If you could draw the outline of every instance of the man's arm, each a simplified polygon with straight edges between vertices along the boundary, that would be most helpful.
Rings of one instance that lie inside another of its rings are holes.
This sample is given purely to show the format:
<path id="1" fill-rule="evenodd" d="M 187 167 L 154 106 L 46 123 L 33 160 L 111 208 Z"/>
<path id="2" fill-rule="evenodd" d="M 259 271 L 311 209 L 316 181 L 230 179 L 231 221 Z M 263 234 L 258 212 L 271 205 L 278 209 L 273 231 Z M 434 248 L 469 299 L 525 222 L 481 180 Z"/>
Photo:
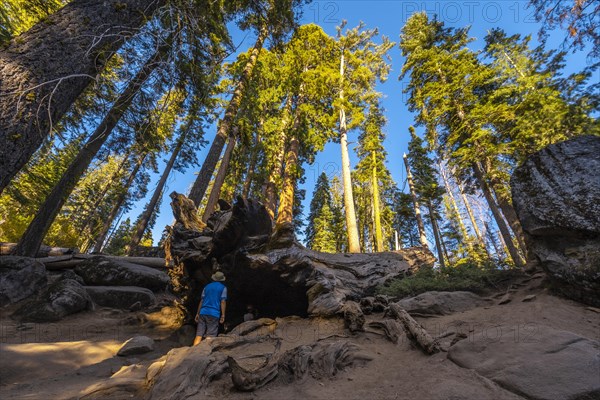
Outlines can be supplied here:
<path id="1" fill-rule="evenodd" d="M 220 304 L 221 312 L 220 323 L 223 324 L 225 320 L 226 304 L 226 300 L 221 300 Z"/>

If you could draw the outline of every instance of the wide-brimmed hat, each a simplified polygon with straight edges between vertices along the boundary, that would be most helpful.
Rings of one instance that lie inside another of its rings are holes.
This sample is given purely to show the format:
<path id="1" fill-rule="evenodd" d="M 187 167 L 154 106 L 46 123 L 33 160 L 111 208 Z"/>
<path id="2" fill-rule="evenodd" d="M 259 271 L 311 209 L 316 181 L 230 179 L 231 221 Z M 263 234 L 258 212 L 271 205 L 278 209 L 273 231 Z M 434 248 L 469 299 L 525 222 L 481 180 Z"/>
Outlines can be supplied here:
<path id="1" fill-rule="evenodd" d="M 226 280 L 225 275 L 220 271 L 216 271 L 211 277 L 212 280 L 215 281 L 224 281 Z"/>

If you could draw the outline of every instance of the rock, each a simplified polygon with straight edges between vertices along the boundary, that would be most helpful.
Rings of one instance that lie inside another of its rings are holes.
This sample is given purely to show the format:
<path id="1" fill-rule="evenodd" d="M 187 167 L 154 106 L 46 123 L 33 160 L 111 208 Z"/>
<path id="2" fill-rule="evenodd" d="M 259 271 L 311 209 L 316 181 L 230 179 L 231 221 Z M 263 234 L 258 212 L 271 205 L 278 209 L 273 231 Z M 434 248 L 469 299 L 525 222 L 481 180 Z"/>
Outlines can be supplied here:
<path id="1" fill-rule="evenodd" d="M 154 350 L 154 341 L 152 338 L 145 336 L 136 336 L 131 338 L 124 343 L 118 351 L 117 354 L 119 356 L 127 356 L 146 353 Z"/>
<path id="2" fill-rule="evenodd" d="M 504 294 L 497 304 L 499 305 L 503 305 L 508 303 L 512 301 L 512 297 L 511 297 L 510 293 L 505 293 L 507 294 Z"/>
<path id="3" fill-rule="evenodd" d="M 400 300 L 397 304 L 409 313 L 414 313 L 434 315 L 442 315 L 465 311 L 487 303 L 485 300 L 479 296 L 473 293 L 464 291 L 448 292 L 429 291 L 413 297 Z"/>
<path id="4" fill-rule="evenodd" d="M 110 286 L 137 286 L 156 291 L 160 291 L 165 289 L 169 279 L 166 273 L 152 268 L 99 256 L 88 259 L 75 268 L 76 273 L 81 276 L 87 285 Z"/>
<path id="5" fill-rule="evenodd" d="M 141 308 L 147 307 L 156 304 L 156 298 L 154 294 L 151 290 L 145 288 L 130 286 L 118 286 L 114 287 L 110 286 L 85 286 L 85 289 L 93 301 L 100 306 L 131 310 L 137 302 Z"/>
<path id="6" fill-rule="evenodd" d="M 81 276 L 77 275 L 72 269 L 67 269 L 62 271 L 52 271 L 48 272 L 48 276 L 49 282 L 54 283 L 60 280 L 69 279 L 75 280 L 82 285 L 85 284 Z"/>
<path id="7" fill-rule="evenodd" d="M 596 307 L 600 306 L 600 172 L 600 137 L 592 136 L 581 136 L 567 141 L 551 145 L 529 157 L 522 166 L 516 169 L 511 179 L 512 198 L 515 209 L 525 232 L 529 249 L 536 257 L 558 291 L 571 298 Z"/>
<path id="8" fill-rule="evenodd" d="M 597 375 L 600 367 L 600 359 L 597 355 L 600 348 L 600 343 L 577 335 L 571 332 L 563 331 L 546 326 L 535 325 L 534 331 L 519 331 L 520 335 L 516 335 L 512 332 L 494 330 L 493 334 L 487 331 L 475 335 L 472 339 L 460 341 L 449 349 L 448 358 L 462 367 L 475 370 L 479 374 L 491 379 L 504 388 L 526 398 L 545 400 L 580 399 L 600 399 L 600 380 Z"/>
<path id="9" fill-rule="evenodd" d="M 66 316 L 83 310 L 88 309 L 93 305 L 90 297 L 82 285 L 75 281 L 70 279 L 66 279 L 57 282 L 50 286 L 46 292 L 41 297 L 22 306 L 13 314 L 25 322 L 54 322 L 59 320 Z"/>
<path id="10" fill-rule="evenodd" d="M 522 299 L 522 302 L 528 302 L 532 301 L 536 299 L 536 295 L 532 295 L 534 294 L 530 295 L 529 295 Z"/>
<path id="11" fill-rule="evenodd" d="M 364 331 L 365 317 L 361 308 L 357 302 L 351 301 L 346 301 L 341 310 L 345 323 L 346 328 L 350 330 L 350 332 L 355 333 L 355 332 Z"/>
<path id="12" fill-rule="evenodd" d="M 12 256 L 0 256 L 0 307 L 17 302 L 26 298 L 35 293 L 39 293 L 43 288 L 47 286 L 48 280 L 45 265 L 32 258 Z"/>

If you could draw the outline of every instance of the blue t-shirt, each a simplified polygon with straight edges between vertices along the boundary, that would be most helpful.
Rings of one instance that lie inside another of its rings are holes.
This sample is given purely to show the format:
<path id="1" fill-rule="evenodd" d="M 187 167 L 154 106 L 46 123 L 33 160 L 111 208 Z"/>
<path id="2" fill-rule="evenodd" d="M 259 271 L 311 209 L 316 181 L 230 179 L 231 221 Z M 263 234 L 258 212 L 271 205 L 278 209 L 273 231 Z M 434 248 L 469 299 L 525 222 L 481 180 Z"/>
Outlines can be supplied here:
<path id="1" fill-rule="evenodd" d="M 220 319 L 221 313 L 220 302 L 223 300 L 227 300 L 227 290 L 224 284 L 215 281 L 205 286 L 202 293 L 202 305 L 199 314 L 202 315 L 209 315 Z"/>

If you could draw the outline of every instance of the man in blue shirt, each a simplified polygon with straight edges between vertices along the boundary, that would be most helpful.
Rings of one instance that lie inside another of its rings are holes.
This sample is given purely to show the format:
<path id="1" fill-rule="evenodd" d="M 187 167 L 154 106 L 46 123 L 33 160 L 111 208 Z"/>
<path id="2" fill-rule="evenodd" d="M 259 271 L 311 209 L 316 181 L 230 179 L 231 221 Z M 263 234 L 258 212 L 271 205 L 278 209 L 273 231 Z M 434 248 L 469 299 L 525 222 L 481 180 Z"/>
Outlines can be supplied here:
<path id="1" fill-rule="evenodd" d="M 213 274 L 211 278 L 214 282 L 208 283 L 203 290 L 197 314 L 195 320 L 198 323 L 196 336 L 193 345 L 197 345 L 204 339 L 217 336 L 218 332 L 219 323 L 224 323 L 225 317 L 227 294 L 227 289 L 223 283 L 225 280 L 225 276 L 220 270 Z"/>

